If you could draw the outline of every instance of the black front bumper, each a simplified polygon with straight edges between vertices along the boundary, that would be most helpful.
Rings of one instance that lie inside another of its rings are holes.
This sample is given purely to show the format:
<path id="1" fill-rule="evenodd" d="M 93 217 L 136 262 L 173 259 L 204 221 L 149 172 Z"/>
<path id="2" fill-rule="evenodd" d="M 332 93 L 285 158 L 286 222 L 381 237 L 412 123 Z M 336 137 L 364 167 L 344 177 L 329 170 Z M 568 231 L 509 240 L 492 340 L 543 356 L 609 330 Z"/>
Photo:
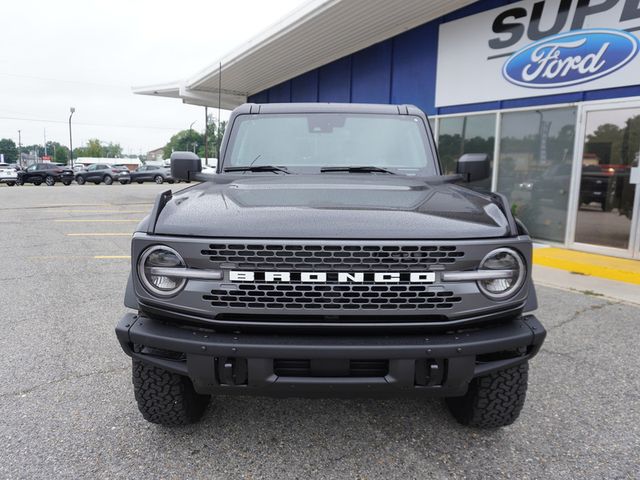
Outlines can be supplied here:
<path id="1" fill-rule="evenodd" d="M 500 324 L 461 332 L 420 335 L 354 336 L 244 334 L 220 333 L 193 327 L 179 326 L 145 316 L 129 313 L 122 318 L 116 328 L 116 334 L 125 353 L 142 361 L 189 377 L 199 393 L 287 396 L 335 396 L 348 395 L 383 396 L 455 396 L 464 394 L 470 381 L 475 377 L 522 363 L 536 355 L 547 333 L 541 323 L 532 315 L 521 316 Z"/>

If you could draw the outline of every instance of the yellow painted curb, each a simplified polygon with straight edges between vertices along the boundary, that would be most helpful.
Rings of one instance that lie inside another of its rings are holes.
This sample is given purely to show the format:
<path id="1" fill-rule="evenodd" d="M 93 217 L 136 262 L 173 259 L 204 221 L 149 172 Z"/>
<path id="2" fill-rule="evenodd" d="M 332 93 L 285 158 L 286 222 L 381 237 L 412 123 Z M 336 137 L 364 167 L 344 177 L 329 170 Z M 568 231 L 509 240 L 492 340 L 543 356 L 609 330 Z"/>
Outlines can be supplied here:
<path id="1" fill-rule="evenodd" d="M 533 264 L 538 265 L 545 266 L 596 277 L 640 285 L 640 261 L 593 254 L 558 248 L 535 248 L 533 254 Z"/>

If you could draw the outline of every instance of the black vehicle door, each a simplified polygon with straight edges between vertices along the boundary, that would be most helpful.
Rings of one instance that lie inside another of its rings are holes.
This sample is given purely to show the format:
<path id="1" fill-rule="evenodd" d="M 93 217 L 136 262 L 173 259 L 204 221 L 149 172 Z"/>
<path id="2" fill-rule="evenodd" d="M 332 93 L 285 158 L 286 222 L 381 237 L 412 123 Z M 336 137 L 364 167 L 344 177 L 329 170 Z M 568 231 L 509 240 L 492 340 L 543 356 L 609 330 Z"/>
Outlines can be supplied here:
<path id="1" fill-rule="evenodd" d="M 39 165 L 37 164 L 32 164 L 26 168 L 24 173 L 23 180 L 25 182 L 32 182 L 37 176 L 36 171 Z"/>
<path id="2" fill-rule="evenodd" d="M 32 177 L 32 181 L 44 181 L 44 177 L 46 176 L 46 165 L 42 164 L 36 164 L 36 167 L 33 172 Z"/>

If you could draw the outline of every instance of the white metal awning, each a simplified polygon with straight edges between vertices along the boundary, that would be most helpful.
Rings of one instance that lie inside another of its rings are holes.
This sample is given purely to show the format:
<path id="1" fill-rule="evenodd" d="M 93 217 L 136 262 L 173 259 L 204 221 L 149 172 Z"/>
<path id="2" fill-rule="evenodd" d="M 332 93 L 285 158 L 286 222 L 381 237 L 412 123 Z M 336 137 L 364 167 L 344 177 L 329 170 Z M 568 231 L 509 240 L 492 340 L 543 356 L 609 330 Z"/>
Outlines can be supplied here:
<path id="1" fill-rule="evenodd" d="M 134 93 L 182 99 L 186 103 L 205 106 L 218 107 L 218 97 L 221 108 L 231 109 L 245 102 L 247 97 L 309 71 L 423 24 L 472 3 L 474 0 L 311 0 L 257 36 L 192 77 L 182 81 L 169 84 L 134 88 Z"/>

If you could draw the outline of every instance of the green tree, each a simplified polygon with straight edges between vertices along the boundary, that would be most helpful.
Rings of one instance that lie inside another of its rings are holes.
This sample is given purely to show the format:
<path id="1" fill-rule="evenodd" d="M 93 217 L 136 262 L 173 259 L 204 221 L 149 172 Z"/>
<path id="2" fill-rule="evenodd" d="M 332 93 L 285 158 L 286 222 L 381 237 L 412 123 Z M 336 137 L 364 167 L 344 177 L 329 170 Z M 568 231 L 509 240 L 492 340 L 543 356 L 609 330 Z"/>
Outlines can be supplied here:
<path id="1" fill-rule="evenodd" d="M 18 156 L 18 150 L 14 141 L 10 139 L 4 138 L 0 140 L 0 151 L 4 156 L 4 161 L 7 163 L 13 163 L 17 162 Z"/>
<path id="2" fill-rule="evenodd" d="M 103 156 L 111 158 L 122 158 L 123 154 L 120 144 L 114 144 L 110 142 L 109 144 L 102 147 Z"/>
<path id="3" fill-rule="evenodd" d="M 209 121 L 207 127 L 207 136 L 208 158 L 220 158 L 219 154 L 223 136 L 226 128 L 226 122 L 220 122 L 219 129 L 211 117 L 209 117 Z M 203 144 L 198 153 L 201 157 L 205 158 L 204 138 L 203 140 Z"/>
<path id="4" fill-rule="evenodd" d="M 52 157 L 54 162 L 61 163 L 67 163 L 69 158 L 68 152 L 68 147 L 62 145 L 58 142 L 54 141 L 48 141 L 46 144 L 46 149 L 47 155 Z M 42 152 L 44 155 L 44 148 Z"/>
<path id="5" fill-rule="evenodd" d="M 204 145 L 204 136 L 193 129 L 186 129 L 188 130 L 183 130 L 172 136 L 170 140 L 164 148 L 163 153 L 165 158 L 170 158 L 172 152 L 177 151 L 189 151 L 199 153 L 199 148 Z"/>
<path id="6" fill-rule="evenodd" d="M 33 144 L 31 145 L 23 145 L 22 148 L 22 152 L 30 154 L 32 153 L 36 156 L 39 157 L 44 154 L 43 146 L 38 144 Z"/>
<path id="7" fill-rule="evenodd" d="M 183 130 L 172 136 L 169 142 L 165 145 L 163 153 L 164 158 L 169 158 L 174 151 L 188 151 L 195 152 L 199 157 L 219 158 L 220 148 L 227 122 L 221 122 L 218 128 L 211 115 L 208 119 L 206 141 L 207 144 L 205 149 L 205 135 L 192 129 L 187 130 Z"/>
<path id="8" fill-rule="evenodd" d="M 83 156 L 92 157 L 103 157 L 103 149 L 101 143 L 99 139 L 89 139 L 85 148 L 86 150 L 86 155 Z"/>
<path id="9" fill-rule="evenodd" d="M 89 140 L 85 146 L 74 149 L 74 157 L 90 157 L 94 158 L 99 157 L 118 158 L 122 158 L 122 150 L 121 145 L 112 143 L 104 144 L 97 138 L 94 138 Z"/>

